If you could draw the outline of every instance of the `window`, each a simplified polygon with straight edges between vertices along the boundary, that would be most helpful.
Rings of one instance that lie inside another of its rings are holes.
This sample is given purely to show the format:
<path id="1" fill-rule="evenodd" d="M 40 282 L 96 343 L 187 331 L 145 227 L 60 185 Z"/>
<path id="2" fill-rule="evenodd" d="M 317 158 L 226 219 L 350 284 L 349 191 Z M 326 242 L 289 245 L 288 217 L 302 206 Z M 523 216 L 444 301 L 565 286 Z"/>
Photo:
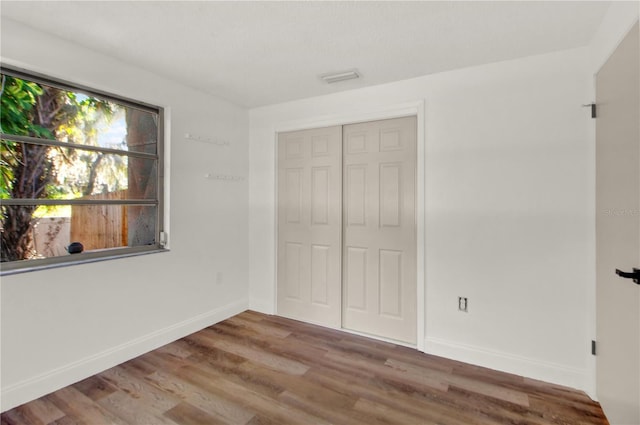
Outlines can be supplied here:
<path id="1" fill-rule="evenodd" d="M 162 249 L 163 197 L 163 112 L 161 108 L 121 98 L 83 87 L 14 69 L 4 68 L 0 70 L 2 82 L 0 90 L 1 146 L 0 167 L 1 254 L 0 273 L 7 274 L 46 267 L 152 252 Z"/>

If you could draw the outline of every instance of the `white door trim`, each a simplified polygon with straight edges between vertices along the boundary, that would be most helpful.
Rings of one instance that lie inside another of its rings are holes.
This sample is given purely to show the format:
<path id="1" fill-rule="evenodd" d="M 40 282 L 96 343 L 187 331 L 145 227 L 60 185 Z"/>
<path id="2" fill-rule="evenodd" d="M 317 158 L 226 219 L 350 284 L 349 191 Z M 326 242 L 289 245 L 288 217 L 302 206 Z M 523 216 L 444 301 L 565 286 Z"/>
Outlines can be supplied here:
<path id="1" fill-rule="evenodd" d="M 272 259 L 276 275 L 273 280 L 274 311 L 277 311 L 277 269 L 278 247 L 277 202 L 278 196 L 277 189 L 278 185 L 277 176 L 278 165 L 277 160 L 278 156 L 277 145 L 278 133 L 372 121 L 409 116 L 417 116 L 416 208 L 416 251 L 417 309 L 417 340 L 416 348 L 420 351 L 425 352 L 425 320 L 426 316 L 425 299 L 426 292 L 425 269 L 425 221 L 426 201 L 425 190 L 426 186 L 425 177 L 426 158 L 425 153 L 425 104 L 424 99 L 412 102 L 404 103 L 381 108 L 352 113 L 331 115 L 315 118 L 278 123 L 274 128 L 274 135 L 275 187 L 274 194 L 275 216 L 274 255 Z"/>

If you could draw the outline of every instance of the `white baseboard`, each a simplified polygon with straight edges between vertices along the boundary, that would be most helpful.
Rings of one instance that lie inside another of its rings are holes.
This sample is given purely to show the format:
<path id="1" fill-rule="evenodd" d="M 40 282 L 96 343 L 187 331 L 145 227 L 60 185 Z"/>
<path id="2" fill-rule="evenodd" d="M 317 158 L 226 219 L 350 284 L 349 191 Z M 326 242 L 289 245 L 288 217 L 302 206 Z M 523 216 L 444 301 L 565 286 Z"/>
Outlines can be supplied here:
<path id="1" fill-rule="evenodd" d="M 431 338 L 427 337 L 425 341 L 425 353 L 443 357 L 492 369 L 514 374 L 533 379 L 578 389 L 584 391 L 591 396 L 592 391 L 588 370 L 553 363 L 497 351 L 489 350 L 479 347 L 457 343 L 437 338 Z"/>
<path id="2" fill-rule="evenodd" d="M 267 300 L 258 299 L 250 298 L 249 308 L 254 311 L 266 314 L 271 315 L 275 314 L 275 310 L 274 303 Z"/>
<path id="3" fill-rule="evenodd" d="M 248 300 L 241 300 L 233 303 L 199 315 L 135 339 L 128 342 L 39 375 L 33 377 L 3 388 L 1 392 L 1 412 L 5 411 L 74 383 L 174 341 L 246 310 L 249 305 Z"/>

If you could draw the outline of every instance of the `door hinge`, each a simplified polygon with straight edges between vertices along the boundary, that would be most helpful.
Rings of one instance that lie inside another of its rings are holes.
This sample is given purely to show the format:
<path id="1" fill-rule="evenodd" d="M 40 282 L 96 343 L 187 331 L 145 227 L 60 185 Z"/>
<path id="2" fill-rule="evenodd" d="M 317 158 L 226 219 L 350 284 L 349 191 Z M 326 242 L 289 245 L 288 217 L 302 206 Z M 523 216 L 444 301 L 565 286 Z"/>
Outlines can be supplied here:
<path id="1" fill-rule="evenodd" d="M 591 118 L 595 118 L 594 119 L 597 117 L 596 110 L 596 105 L 595 103 L 591 103 L 589 104 L 585 104 L 581 106 L 586 107 L 590 107 L 591 111 Z"/>
<path id="2" fill-rule="evenodd" d="M 597 341 L 593 340 L 591 342 L 591 354 L 595 356 L 596 354 L 596 342 Z"/>

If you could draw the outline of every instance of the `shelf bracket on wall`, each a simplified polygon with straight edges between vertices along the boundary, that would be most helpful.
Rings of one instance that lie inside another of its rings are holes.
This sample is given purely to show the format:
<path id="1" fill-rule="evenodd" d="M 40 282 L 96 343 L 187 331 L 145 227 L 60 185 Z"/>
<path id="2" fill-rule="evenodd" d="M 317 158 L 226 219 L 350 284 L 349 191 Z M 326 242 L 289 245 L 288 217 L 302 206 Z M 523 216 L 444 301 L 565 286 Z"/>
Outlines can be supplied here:
<path id="1" fill-rule="evenodd" d="M 219 146 L 229 146 L 229 142 L 225 140 L 219 139 L 214 139 L 200 136 L 194 135 L 190 133 L 185 133 L 184 139 L 187 141 L 192 141 L 209 144 Z"/>
<path id="2" fill-rule="evenodd" d="M 218 174 L 208 173 L 203 176 L 207 179 L 214 180 L 219 180 L 229 182 L 236 182 L 243 181 L 246 179 L 242 176 L 232 175 Z"/>

